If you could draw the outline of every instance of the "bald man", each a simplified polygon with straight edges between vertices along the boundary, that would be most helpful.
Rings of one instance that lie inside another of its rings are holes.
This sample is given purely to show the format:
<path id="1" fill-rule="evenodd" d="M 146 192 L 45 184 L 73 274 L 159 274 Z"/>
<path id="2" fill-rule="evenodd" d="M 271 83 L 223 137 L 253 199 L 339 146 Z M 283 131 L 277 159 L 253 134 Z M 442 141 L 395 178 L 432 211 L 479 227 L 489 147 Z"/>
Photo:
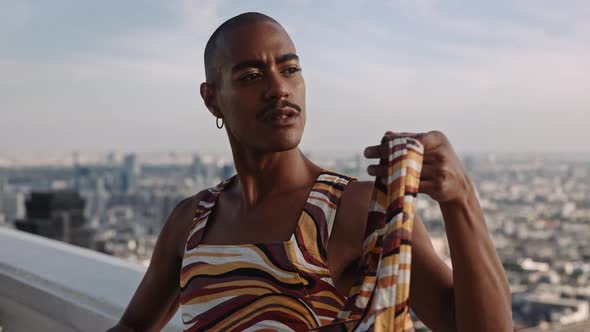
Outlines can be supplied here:
<path id="1" fill-rule="evenodd" d="M 184 199 L 172 211 L 159 237 L 148 270 L 118 324 L 111 331 L 155 331 L 162 328 L 179 307 L 183 310 L 184 330 L 251 330 L 303 331 L 324 324 L 350 290 L 359 273 L 355 270 L 360 256 L 373 184 L 323 169 L 304 156 L 298 147 L 303 134 L 306 119 L 305 88 L 301 65 L 293 42 L 283 27 L 273 19 L 260 13 L 245 13 L 226 21 L 211 36 L 205 50 L 206 82 L 201 84 L 201 95 L 208 110 L 216 119 L 218 128 L 225 128 L 232 151 L 237 174 L 219 185 Z M 511 301 L 508 282 L 486 227 L 484 217 L 472 185 L 445 134 L 434 131 L 423 134 L 425 151 L 420 191 L 439 202 L 448 238 L 453 269 L 449 269 L 435 253 L 423 223 L 416 217 L 413 228 L 410 306 L 415 313 L 432 331 L 511 331 Z M 388 150 L 381 146 L 370 146 L 365 151 L 366 158 L 380 158 Z M 376 164 L 368 167 L 369 175 L 382 175 L 386 170 Z M 311 284 L 336 300 L 329 302 L 316 294 Z M 322 203 L 316 196 L 325 195 L 327 202 Z M 373 133 L 377 141 L 381 133 Z"/>

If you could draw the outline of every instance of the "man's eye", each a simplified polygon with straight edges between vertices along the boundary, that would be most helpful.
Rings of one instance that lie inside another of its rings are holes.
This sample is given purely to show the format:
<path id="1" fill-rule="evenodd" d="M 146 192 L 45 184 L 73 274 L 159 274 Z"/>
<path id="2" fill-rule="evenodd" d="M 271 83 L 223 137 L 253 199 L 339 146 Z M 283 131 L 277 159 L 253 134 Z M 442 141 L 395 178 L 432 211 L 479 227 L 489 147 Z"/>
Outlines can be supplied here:
<path id="1" fill-rule="evenodd" d="M 242 81 L 250 81 L 258 78 L 262 76 L 258 73 L 250 73 L 250 74 L 243 76 L 239 79 Z"/>
<path id="2" fill-rule="evenodd" d="M 297 72 L 301 71 L 301 68 L 300 68 L 296 66 L 291 66 L 293 67 L 288 67 L 285 71 L 286 73 L 291 74 L 291 75 L 296 73 Z"/>

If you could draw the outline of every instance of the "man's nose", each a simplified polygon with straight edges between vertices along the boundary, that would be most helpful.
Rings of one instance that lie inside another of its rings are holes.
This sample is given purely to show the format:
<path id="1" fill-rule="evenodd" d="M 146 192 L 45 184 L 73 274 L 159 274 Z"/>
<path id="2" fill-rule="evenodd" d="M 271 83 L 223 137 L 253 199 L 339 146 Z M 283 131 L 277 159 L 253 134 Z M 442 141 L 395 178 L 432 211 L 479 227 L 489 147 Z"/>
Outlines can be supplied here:
<path id="1" fill-rule="evenodd" d="M 267 89 L 265 95 L 265 99 L 280 99 L 289 97 L 290 92 L 286 81 L 284 77 L 279 73 L 272 73 L 267 75 Z"/>

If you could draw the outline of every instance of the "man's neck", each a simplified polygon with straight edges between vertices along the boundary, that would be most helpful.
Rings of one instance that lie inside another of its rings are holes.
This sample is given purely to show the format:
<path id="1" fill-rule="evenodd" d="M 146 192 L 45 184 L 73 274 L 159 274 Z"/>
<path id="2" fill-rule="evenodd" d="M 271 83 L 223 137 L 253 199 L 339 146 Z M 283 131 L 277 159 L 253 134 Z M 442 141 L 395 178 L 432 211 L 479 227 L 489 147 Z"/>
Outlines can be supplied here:
<path id="1" fill-rule="evenodd" d="M 234 162 L 238 175 L 238 181 L 236 181 L 233 192 L 241 197 L 241 205 L 246 209 L 254 207 L 267 196 L 272 195 L 282 194 L 294 191 L 308 189 L 320 172 L 321 168 L 313 163 L 302 154 L 298 147 L 287 151 L 267 153 L 261 153 L 249 151 L 242 149 L 233 149 Z"/>

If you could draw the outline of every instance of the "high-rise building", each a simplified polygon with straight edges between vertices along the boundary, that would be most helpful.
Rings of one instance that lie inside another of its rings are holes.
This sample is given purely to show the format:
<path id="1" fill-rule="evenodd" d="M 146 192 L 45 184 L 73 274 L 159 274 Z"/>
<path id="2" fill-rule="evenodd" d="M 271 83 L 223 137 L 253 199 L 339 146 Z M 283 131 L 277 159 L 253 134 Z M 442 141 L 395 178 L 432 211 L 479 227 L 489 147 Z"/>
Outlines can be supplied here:
<path id="1" fill-rule="evenodd" d="M 3 192 L 0 192 L 0 213 L 2 213 L 4 217 L 4 222 L 12 222 L 16 220 L 24 218 L 25 214 L 25 194 L 20 191 L 7 191 Z"/>
<path id="2" fill-rule="evenodd" d="M 81 196 L 85 199 L 85 215 L 89 217 L 92 216 L 99 216 L 103 214 L 106 209 L 107 204 L 110 197 L 110 194 L 106 188 L 105 183 L 105 176 L 99 175 L 92 178 L 93 183 L 92 187 L 87 190 L 80 191 Z"/>
<path id="3" fill-rule="evenodd" d="M 84 210 L 85 201 L 77 192 L 65 191 L 58 191 L 56 192 L 33 192 L 30 197 L 26 202 L 26 219 L 16 221 L 16 225 L 17 229 L 46 237 L 81 246 L 93 248 L 93 240 L 94 230 L 85 225 Z"/>
<path id="4" fill-rule="evenodd" d="M 226 179 L 232 176 L 236 171 L 234 166 L 233 163 L 227 163 L 220 168 L 220 172 L 219 174 L 221 178 L 222 179 Z"/>
<path id="5" fill-rule="evenodd" d="M 114 152 L 110 152 L 106 155 L 106 158 L 105 162 L 107 166 L 111 167 L 115 166 L 116 162 L 116 156 Z"/>
<path id="6" fill-rule="evenodd" d="M 191 165 L 189 171 L 189 175 L 193 177 L 197 177 L 204 176 L 205 171 L 200 157 L 198 154 L 194 154 L 193 157 Z"/>
<path id="7" fill-rule="evenodd" d="M 123 192 L 130 192 L 134 190 L 137 184 L 137 181 L 140 174 L 139 167 L 137 163 L 136 156 L 135 154 L 129 154 L 124 157 L 122 177 L 122 188 Z"/>

